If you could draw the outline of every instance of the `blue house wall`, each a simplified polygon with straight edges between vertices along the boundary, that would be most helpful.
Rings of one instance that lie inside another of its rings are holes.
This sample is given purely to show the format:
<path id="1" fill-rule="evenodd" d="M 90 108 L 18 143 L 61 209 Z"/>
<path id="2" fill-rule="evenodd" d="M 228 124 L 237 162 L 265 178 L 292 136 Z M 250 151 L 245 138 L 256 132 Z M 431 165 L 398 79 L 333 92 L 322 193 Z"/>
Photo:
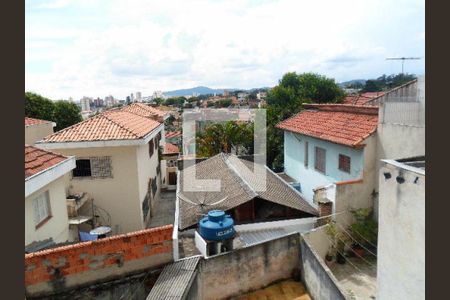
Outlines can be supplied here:
<path id="1" fill-rule="evenodd" d="M 284 163 L 285 173 L 300 183 L 301 188 L 301 192 L 308 201 L 312 203 L 314 193 L 313 189 L 319 186 L 325 185 L 339 181 L 353 180 L 362 178 L 364 162 L 364 149 L 356 149 L 300 134 L 284 131 Z M 315 170 L 315 146 L 326 149 L 326 163 L 325 174 Z M 339 154 L 349 156 L 351 160 L 350 166 L 350 173 L 338 169 L 339 163 Z M 308 142 L 308 167 L 305 167 L 305 142 Z"/>

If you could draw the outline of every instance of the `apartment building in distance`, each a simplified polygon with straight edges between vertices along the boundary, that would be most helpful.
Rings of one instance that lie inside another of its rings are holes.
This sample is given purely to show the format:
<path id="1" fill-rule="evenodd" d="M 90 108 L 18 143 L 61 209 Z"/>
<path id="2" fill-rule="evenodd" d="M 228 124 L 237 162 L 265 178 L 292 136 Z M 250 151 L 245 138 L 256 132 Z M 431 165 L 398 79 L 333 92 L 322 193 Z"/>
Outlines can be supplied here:
<path id="1" fill-rule="evenodd" d="M 69 184 L 72 188 L 73 193 L 86 192 L 93 198 L 97 206 L 104 210 L 109 216 L 112 233 L 115 234 L 144 229 L 153 214 L 152 207 L 155 200 L 159 198 L 161 187 L 161 166 L 158 148 L 164 133 L 164 112 L 140 103 L 135 103 L 122 108 L 106 111 L 51 135 L 39 142 L 39 147 L 52 150 L 59 153 L 76 157 L 76 166 L 71 175 Z"/>

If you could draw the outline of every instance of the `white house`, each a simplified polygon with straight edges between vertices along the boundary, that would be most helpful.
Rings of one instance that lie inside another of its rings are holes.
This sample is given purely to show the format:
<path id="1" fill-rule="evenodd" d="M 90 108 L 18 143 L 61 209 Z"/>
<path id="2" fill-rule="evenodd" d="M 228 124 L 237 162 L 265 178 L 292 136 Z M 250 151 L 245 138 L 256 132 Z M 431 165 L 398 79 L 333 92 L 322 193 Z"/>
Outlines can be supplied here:
<path id="1" fill-rule="evenodd" d="M 425 155 L 425 132 L 424 113 L 425 109 L 424 78 L 421 77 L 388 92 L 349 99 L 343 104 L 304 104 L 301 112 L 294 116 L 279 123 L 277 127 L 284 130 L 284 172 L 293 179 L 306 199 L 314 204 L 316 200 L 333 202 L 333 212 L 339 212 L 354 208 L 363 208 L 372 207 L 377 215 L 379 160 L 387 157 L 398 158 Z"/>
<path id="2" fill-rule="evenodd" d="M 99 114 L 77 124 L 50 135 L 38 143 L 39 147 L 54 150 L 65 155 L 72 155 L 76 157 L 76 167 L 73 171 L 69 182 L 73 193 L 86 192 L 94 199 L 95 205 L 107 215 L 111 227 L 114 234 L 144 229 L 152 215 L 152 206 L 155 200 L 159 198 L 161 187 L 161 167 L 159 153 L 159 147 L 164 131 L 164 123 L 165 113 L 141 103 L 135 103 L 120 109 L 114 109 Z"/>
<path id="3" fill-rule="evenodd" d="M 76 159 L 40 149 L 33 146 L 25 145 L 25 246 L 33 242 L 39 242 L 50 238 L 56 243 L 72 240 L 70 235 L 67 209 L 66 204 L 66 180 L 71 170 L 75 168 L 75 160 Z"/>

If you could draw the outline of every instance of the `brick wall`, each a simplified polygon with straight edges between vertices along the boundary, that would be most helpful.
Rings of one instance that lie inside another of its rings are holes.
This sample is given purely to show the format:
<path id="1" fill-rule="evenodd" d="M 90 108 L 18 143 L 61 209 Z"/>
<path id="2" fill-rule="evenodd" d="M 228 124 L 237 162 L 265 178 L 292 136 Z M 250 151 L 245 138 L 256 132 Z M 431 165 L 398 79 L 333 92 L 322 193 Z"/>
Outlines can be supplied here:
<path id="1" fill-rule="evenodd" d="M 25 284 L 27 295 L 32 296 L 51 294 L 81 286 L 112 279 L 136 272 L 156 268 L 173 261 L 172 237 L 173 225 L 169 225 L 161 227 L 143 230 L 115 236 L 94 241 L 84 242 L 38 252 L 25 255 Z"/>

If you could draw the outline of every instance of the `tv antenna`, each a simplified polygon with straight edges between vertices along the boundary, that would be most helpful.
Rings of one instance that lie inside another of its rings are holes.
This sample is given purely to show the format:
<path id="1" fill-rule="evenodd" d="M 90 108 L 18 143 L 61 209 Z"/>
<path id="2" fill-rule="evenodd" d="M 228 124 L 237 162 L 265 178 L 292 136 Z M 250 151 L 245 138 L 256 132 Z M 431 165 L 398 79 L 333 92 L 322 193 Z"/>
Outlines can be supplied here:
<path id="1" fill-rule="evenodd" d="M 418 60 L 422 58 L 419 57 L 388 57 L 390 58 L 386 58 L 386 60 L 401 60 L 402 62 L 402 74 L 404 74 L 404 64 L 405 60 Z"/>

